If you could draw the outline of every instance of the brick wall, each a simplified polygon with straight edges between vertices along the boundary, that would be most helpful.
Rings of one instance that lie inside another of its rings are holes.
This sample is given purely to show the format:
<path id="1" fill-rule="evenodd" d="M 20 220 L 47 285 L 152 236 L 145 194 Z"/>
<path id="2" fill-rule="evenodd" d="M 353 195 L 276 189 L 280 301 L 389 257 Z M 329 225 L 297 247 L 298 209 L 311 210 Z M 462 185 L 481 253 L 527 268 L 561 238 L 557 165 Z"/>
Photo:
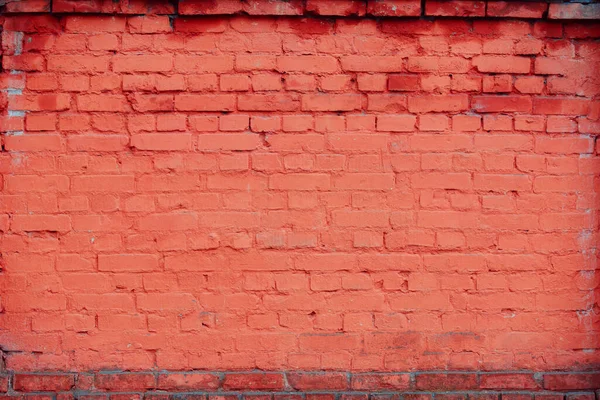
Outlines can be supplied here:
<path id="1" fill-rule="evenodd" d="M 114 391 L 121 399 L 183 391 L 201 398 L 217 395 L 316 400 L 395 396 L 404 390 L 417 397 L 451 397 L 593 399 L 600 384 L 600 338 L 598 253 L 600 197 L 600 9 L 598 4 L 480 1 L 184 1 L 167 3 L 159 1 L 32 0 L 8 2 L 0 19 L 2 31 L 0 194 L 1 269 L 0 347 L 6 369 L 0 375 L 0 392 L 48 394 L 58 392 L 61 399 Z M 280 372 L 241 374 L 256 370 Z"/>

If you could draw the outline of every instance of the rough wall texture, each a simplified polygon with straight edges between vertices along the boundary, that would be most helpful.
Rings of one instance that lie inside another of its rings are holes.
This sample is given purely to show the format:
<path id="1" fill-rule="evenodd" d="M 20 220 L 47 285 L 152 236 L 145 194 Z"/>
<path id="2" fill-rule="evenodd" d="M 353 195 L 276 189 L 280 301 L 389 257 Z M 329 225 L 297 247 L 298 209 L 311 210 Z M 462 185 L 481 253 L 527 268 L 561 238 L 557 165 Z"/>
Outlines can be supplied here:
<path id="1" fill-rule="evenodd" d="M 592 389 L 600 387 L 600 374 L 408 374 L 360 375 L 365 372 L 431 371 L 592 370 L 599 366 L 598 229 L 600 154 L 600 23 L 582 19 L 599 14 L 597 5 L 460 1 L 456 2 L 360 1 L 297 2 L 233 1 L 122 4 L 114 1 L 9 2 L 2 18 L 2 131 L 0 221 L 2 251 L 0 345 L 9 371 L 168 370 L 337 370 L 345 373 L 312 375 L 129 375 L 13 375 L 0 384 L 11 391 L 190 389 L 195 390 L 367 390 Z"/>

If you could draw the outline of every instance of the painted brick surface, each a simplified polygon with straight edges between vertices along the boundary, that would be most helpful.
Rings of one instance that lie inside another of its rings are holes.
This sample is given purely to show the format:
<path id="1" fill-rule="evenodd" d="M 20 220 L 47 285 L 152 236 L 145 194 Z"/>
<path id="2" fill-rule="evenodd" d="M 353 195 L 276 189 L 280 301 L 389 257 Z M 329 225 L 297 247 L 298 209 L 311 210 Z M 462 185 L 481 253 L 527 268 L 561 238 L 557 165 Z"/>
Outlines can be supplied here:
<path id="1" fill-rule="evenodd" d="M 0 199 L 1 263 L 0 345 L 8 372 L 0 380 L 0 391 L 86 393 L 194 392 L 201 397 L 250 391 L 264 399 L 339 395 L 349 398 L 407 390 L 421 399 L 447 390 L 462 398 L 484 389 L 492 397 L 564 396 L 569 389 L 591 399 L 599 385 L 598 270 L 600 161 L 600 24 L 582 20 L 595 13 L 597 5 L 467 1 L 439 2 L 387 1 L 227 1 L 170 3 L 54 0 L 9 3 L 2 17 Z M 39 371 L 71 371 L 43 375 Z M 109 372 L 132 369 L 135 374 Z"/>

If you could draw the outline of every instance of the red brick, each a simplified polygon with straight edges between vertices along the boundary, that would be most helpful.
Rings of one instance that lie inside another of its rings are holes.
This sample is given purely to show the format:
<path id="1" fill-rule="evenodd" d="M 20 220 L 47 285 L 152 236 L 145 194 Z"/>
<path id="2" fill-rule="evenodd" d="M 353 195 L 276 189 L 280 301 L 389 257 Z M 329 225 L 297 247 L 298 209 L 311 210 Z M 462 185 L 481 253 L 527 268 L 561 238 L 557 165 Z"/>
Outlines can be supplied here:
<path id="1" fill-rule="evenodd" d="M 85 13 L 96 12 L 102 12 L 103 8 L 101 3 L 97 1 L 94 1 L 82 3 L 76 1 L 68 0 L 58 0 L 52 3 L 52 12 L 81 12 Z"/>
<path id="2" fill-rule="evenodd" d="M 388 213 L 380 211 L 333 211 L 333 225 L 340 227 L 364 227 L 375 228 L 379 227 L 384 228 L 389 226 L 389 218 Z"/>
<path id="3" fill-rule="evenodd" d="M 504 17 L 525 18 L 540 19 L 548 9 L 548 4 L 543 2 L 522 2 L 518 1 L 514 2 L 504 1 L 496 1 L 488 3 L 487 16 L 494 17 Z"/>
<path id="4" fill-rule="evenodd" d="M 485 1 L 471 1 L 453 0 L 451 1 L 428 1 L 426 4 L 426 15 L 437 16 L 473 17 L 480 17 L 485 16 Z"/>
<path id="5" fill-rule="evenodd" d="M 18 95 L 12 96 L 9 100 L 9 109 L 16 111 L 62 111 L 70 109 L 70 95 L 61 93 L 61 94 Z"/>
<path id="6" fill-rule="evenodd" d="M 473 65 L 481 72 L 506 73 L 519 74 L 517 73 L 527 74 L 530 72 L 531 66 L 531 62 L 529 58 L 512 56 L 478 56 L 473 59 Z"/>
<path id="7" fill-rule="evenodd" d="M 533 32 L 534 36 L 539 37 L 561 38 L 563 35 L 563 28 L 562 24 L 556 22 L 540 21 L 534 23 L 534 28 Z"/>
<path id="8" fill-rule="evenodd" d="M 539 389 L 539 385 L 532 374 L 506 374 L 501 373 L 497 374 L 484 374 L 480 376 L 480 389 L 502 389 L 525 390 Z"/>
<path id="9" fill-rule="evenodd" d="M 254 91 L 278 91 L 282 88 L 281 77 L 277 74 L 261 74 L 257 75 L 253 75 L 251 79 L 252 79 L 252 87 Z"/>
<path id="10" fill-rule="evenodd" d="M 336 0 L 332 1 L 316 0 L 308 0 L 306 4 L 306 11 L 312 12 L 318 15 L 331 16 L 360 16 L 364 15 L 366 11 L 366 7 L 363 2 L 356 0 Z"/>
<path id="11" fill-rule="evenodd" d="M 26 129 L 30 131 L 52 131 L 56 130 L 57 123 L 56 114 L 28 114 L 26 120 Z"/>
<path id="12" fill-rule="evenodd" d="M 513 117 L 506 115 L 497 114 L 495 115 L 484 115 L 483 120 L 483 124 L 484 130 L 491 131 L 511 131 L 513 128 Z"/>
<path id="13" fill-rule="evenodd" d="M 425 112 L 448 112 L 465 111 L 468 109 L 469 99 L 467 95 L 426 95 L 422 96 L 408 97 L 408 107 L 409 111 L 418 113 Z"/>
<path id="14" fill-rule="evenodd" d="M 217 90 L 218 86 L 218 78 L 216 74 L 203 74 L 201 75 L 195 75 L 187 77 L 188 86 L 190 91 L 195 92 L 212 92 Z"/>
<path id="15" fill-rule="evenodd" d="M 325 34 L 333 32 L 333 23 L 330 21 L 320 19 L 308 18 L 300 18 L 298 19 L 287 19 L 278 21 L 276 30 L 279 32 L 301 34 Z"/>
<path id="16" fill-rule="evenodd" d="M 467 73 L 470 69 L 470 63 L 469 61 L 459 57 L 448 57 L 426 56 L 421 57 L 409 57 L 408 60 L 407 70 L 410 72 L 430 72 L 453 73 Z"/>
<path id="17" fill-rule="evenodd" d="M 123 254 L 121 255 L 100 255 L 98 258 L 98 267 L 100 271 L 121 272 L 146 272 L 158 270 L 158 260 L 156 256 L 143 254 Z"/>
<path id="18" fill-rule="evenodd" d="M 376 248 L 383 247 L 384 243 L 384 234 L 380 232 L 360 231 L 358 232 L 354 232 L 353 243 L 354 248 Z M 360 322 L 358 322 L 358 326 L 362 324 L 362 320 L 359 316 Z"/>
<path id="19" fill-rule="evenodd" d="M 597 387 L 600 382 L 600 374 L 596 373 L 570 373 L 547 374 L 543 375 L 543 388 L 549 390 L 576 390 L 593 389 Z"/>
<path id="20" fill-rule="evenodd" d="M 448 117 L 444 115 L 438 114 L 424 114 L 419 116 L 419 129 L 422 131 L 443 131 L 448 129 L 449 123 Z"/>
<path id="21" fill-rule="evenodd" d="M 313 117 L 310 115 L 284 115 L 282 118 L 282 127 L 285 132 L 292 132 L 307 131 L 313 129 Z"/>
<path id="22" fill-rule="evenodd" d="M 305 74 L 295 74 L 287 76 L 285 79 L 284 77 L 285 89 L 289 91 L 308 92 L 314 92 L 317 87 L 317 82 L 314 76 L 309 75 Z"/>
<path id="23" fill-rule="evenodd" d="M 340 91 L 349 90 L 353 83 L 353 79 L 351 75 L 341 74 L 337 74 L 324 77 L 320 79 L 320 88 L 325 91 Z"/>
<path id="24" fill-rule="evenodd" d="M 585 100 L 576 98 L 541 97 L 535 97 L 533 101 L 533 114 L 560 115 L 587 115 L 589 108 L 589 102 Z"/>
<path id="25" fill-rule="evenodd" d="M 71 374 L 15 374 L 14 379 L 13 386 L 15 390 L 23 392 L 55 391 L 67 391 L 72 389 L 75 384 L 75 376 Z"/>
<path id="26" fill-rule="evenodd" d="M 515 79 L 514 85 L 515 89 L 521 93 L 528 94 L 537 94 L 541 93 L 544 87 L 544 82 L 543 78 L 539 77 L 519 77 Z"/>
<path id="27" fill-rule="evenodd" d="M 375 129 L 376 117 L 372 115 L 350 114 L 346 116 L 347 128 L 350 131 L 369 131 Z"/>
<path id="28" fill-rule="evenodd" d="M 481 117 L 476 115 L 454 115 L 452 118 L 452 126 L 453 130 L 458 131 L 476 131 L 481 129 Z"/>
<path id="29" fill-rule="evenodd" d="M 56 33 L 62 31 L 60 24 L 59 19 L 50 15 L 20 15 L 5 19 L 4 29 L 8 31 L 38 33 Z"/>
<path id="30" fill-rule="evenodd" d="M 570 153 L 591 153 L 593 148 L 593 143 L 586 137 L 571 137 L 567 135 L 566 136 L 548 137 L 541 137 L 536 140 L 536 151 L 547 153 L 569 154 Z"/>
<path id="31" fill-rule="evenodd" d="M 88 41 L 88 46 L 90 50 L 98 51 L 107 50 L 111 50 L 116 51 L 119 47 L 118 37 L 114 34 L 99 34 L 97 35 L 89 36 Z"/>
<path id="32" fill-rule="evenodd" d="M 120 55 L 114 57 L 112 61 L 113 67 L 113 71 L 118 72 L 167 72 L 172 70 L 173 66 L 173 60 L 171 56 L 167 55 Z"/>
<path id="33" fill-rule="evenodd" d="M 156 379 L 154 375 L 149 373 L 100 373 L 95 375 L 95 386 L 100 389 L 109 390 L 128 391 L 154 389 L 156 385 Z"/>
<path id="34" fill-rule="evenodd" d="M 301 15 L 303 12 L 303 5 L 301 1 L 297 0 L 291 0 L 283 4 L 279 3 L 264 2 L 260 0 L 247 0 L 243 6 L 243 10 L 250 15 Z"/>
<path id="35" fill-rule="evenodd" d="M 127 100 L 124 96 L 107 94 L 105 95 L 77 95 L 77 106 L 79 111 L 98 111 L 121 112 L 128 110 L 128 104 Z"/>
<path id="36" fill-rule="evenodd" d="M 130 33 L 137 34 L 164 33 L 172 31 L 168 16 L 150 15 L 146 15 L 144 16 L 140 16 L 132 17 L 128 18 L 127 23 Z"/>
<path id="37" fill-rule="evenodd" d="M 463 373 L 458 373 L 440 374 L 433 373 L 429 374 L 416 374 L 416 388 L 423 390 L 460 390 L 477 389 L 477 377 L 475 374 Z"/>
<path id="38" fill-rule="evenodd" d="M 223 73 L 233 71 L 234 60 L 234 56 L 208 56 L 186 55 L 176 55 L 174 61 L 174 71 L 181 73 Z"/>
<path id="39" fill-rule="evenodd" d="M 216 374 L 192 372 L 190 373 L 164 373 L 158 375 L 158 382 L 157 389 L 164 390 L 214 390 L 219 388 L 220 377 Z"/>
<path id="40" fill-rule="evenodd" d="M 452 90 L 460 92 L 480 92 L 482 88 L 482 81 L 481 77 L 465 75 L 463 74 L 458 74 L 452 76 L 451 86 Z M 429 88 L 429 86 L 424 85 L 423 89 L 430 90 L 435 90 Z M 433 79 L 431 84 L 436 85 L 436 83 Z"/>
<path id="41" fill-rule="evenodd" d="M 196 215 L 192 213 L 167 213 L 163 214 L 154 214 L 144 217 L 139 220 L 139 226 L 140 230 L 145 231 L 160 230 L 175 231 L 190 230 L 196 228 L 198 219 Z"/>
<path id="42" fill-rule="evenodd" d="M 9 385 L 9 377 L 7 376 L 4 376 L 0 377 L 0 393 L 5 393 L 8 391 Z"/>
<path id="43" fill-rule="evenodd" d="M 598 19 L 600 16 L 600 6 L 597 4 L 581 4 L 576 3 L 572 4 L 550 4 L 548 15 L 548 19 L 562 19 L 566 20 L 573 19 Z"/>
<path id="44" fill-rule="evenodd" d="M 421 4 L 419 1 L 409 0 L 376 0 L 367 3 L 367 14 L 379 17 L 386 16 L 392 17 L 407 16 L 419 16 L 421 13 Z"/>
<path id="45" fill-rule="evenodd" d="M 15 215 L 11 225 L 13 230 L 18 231 L 44 231 L 65 232 L 71 230 L 71 222 L 69 216 L 65 215 L 41 215 Z"/>
<path id="46" fill-rule="evenodd" d="M 566 178 L 559 176 L 539 176 L 534 181 L 534 192 L 569 192 L 580 191 L 585 190 L 586 184 L 585 180 L 579 179 Z"/>
<path id="47" fill-rule="evenodd" d="M 235 107 L 235 96 L 224 94 L 206 95 L 184 94 L 179 94 L 175 96 L 175 101 L 174 105 L 176 110 L 181 111 L 233 111 Z"/>
<path id="48" fill-rule="evenodd" d="M 377 131 L 402 132 L 411 132 L 415 130 L 416 116 L 408 114 L 402 115 L 382 115 L 377 117 Z"/>
<path id="49" fill-rule="evenodd" d="M 112 32 L 121 32 L 125 31 L 126 22 L 126 18 L 117 16 L 88 16 L 72 15 L 65 18 L 65 31 L 69 32 L 78 33 Z"/>
<path id="50" fill-rule="evenodd" d="M 282 373 L 230 373 L 225 375 L 223 383 L 223 388 L 227 390 L 283 390 L 285 387 L 283 375 Z"/>
<path id="51" fill-rule="evenodd" d="M 545 131 L 545 118 L 542 116 L 522 116 L 520 115 L 515 117 L 514 124 L 515 130 L 520 131 L 525 131 L 529 132 L 536 131 L 540 132 L 541 131 Z"/>
<path id="52" fill-rule="evenodd" d="M 18 13 L 22 12 L 25 13 L 46 12 L 50 11 L 50 0 L 28 0 L 12 3 L 7 3 L 5 6 L 7 12 L 12 13 Z"/>
<path id="53" fill-rule="evenodd" d="M 505 20 L 499 19 L 501 20 L 489 21 L 490 20 L 482 21 L 474 21 L 473 25 L 474 31 L 484 35 L 494 33 L 508 37 L 519 38 L 531 34 L 531 24 L 526 21 L 520 21 L 507 19 Z"/>
<path id="54" fill-rule="evenodd" d="M 331 390 L 336 391 L 341 390 L 345 390 L 349 388 L 349 384 L 347 375 L 343 373 L 328 372 L 318 373 L 302 373 L 290 372 L 286 374 L 288 383 L 293 389 L 302 391 L 309 390 Z"/>
<path id="55" fill-rule="evenodd" d="M 364 91 L 385 91 L 387 87 L 387 76 L 382 74 L 358 74 L 357 81 L 359 90 Z"/>
<path id="56" fill-rule="evenodd" d="M 2 67 L 6 70 L 35 71 L 43 71 L 45 65 L 43 56 L 39 54 L 21 54 L 23 55 L 8 56 L 4 56 L 2 60 Z"/>
<path id="57" fill-rule="evenodd" d="M 205 18 L 201 19 L 189 18 L 177 18 L 175 22 L 175 32 L 192 33 L 217 33 L 222 32 L 226 29 L 227 25 L 225 19 L 213 18 Z"/>
<path id="58" fill-rule="evenodd" d="M 246 75 L 240 74 L 225 74 L 220 76 L 220 87 L 221 91 L 248 91 L 250 86 L 250 77 Z"/>
<path id="59" fill-rule="evenodd" d="M 350 56 L 342 56 L 340 60 L 341 64 L 342 70 L 352 72 L 400 72 L 404 70 L 403 64 L 404 65 L 402 57 L 390 56 L 373 56 L 369 57 L 349 55 Z"/>
<path id="60" fill-rule="evenodd" d="M 74 135 L 67 138 L 67 147 L 72 151 L 96 151 L 111 152 L 124 150 L 129 142 L 129 138 L 127 136 L 117 135 L 92 135 L 85 134 L 83 135 Z"/>
<path id="61" fill-rule="evenodd" d="M 509 75 L 496 75 L 492 76 L 484 76 L 483 81 L 483 92 L 492 93 L 509 93 L 512 91 L 512 87 L 513 77 Z"/>
<path id="62" fill-rule="evenodd" d="M 472 108 L 479 112 L 531 112 L 532 108 L 532 101 L 530 97 L 524 96 L 474 96 L 472 100 Z"/>
<path id="63" fill-rule="evenodd" d="M 213 2 L 205 2 L 183 1 L 179 4 L 178 12 L 182 15 L 205 15 L 234 14 L 242 11 L 243 6 L 241 0 L 223 0 L 225 1 Z"/>
<path id="64" fill-rule="evenodd" d="M 198 137 L 198 150 L 253 150 L 260 146 L 260 140 L 258 135 L 248 134 L 214 134 L 212 135 L 202 135 Z"/>
<path id="65" fill-rule="evenodd" d="M 548 116 L 547 121 L 547 126 L 546 131 L 550 133 L 573 132 L 577 132 L 577 125 L 575 121 L 571 117 L 555 116 Z"/>
<path id="66" fill-rule="evenodd" d="M 361 97 L 353 94 L 345 94 L 339 95 L 335 94 L 319 94 L 315 95 L 302 95 L 302 111 L 349 111 L 356 110 L 361 108 Z"/>
<path id="67" fill-rule="evenodd" d="M 369 94 L 367 100 L 367 109 L 370 111 L 379 111 L 392 112 L 396 113 L 406 111 L 407 109 L 407 99 L 406 95 L 402 94 L 389 94 Z"/>
<path id="68" fill-rule="evenodd" d="M 411 184 L 416 188 L 439 188 L 463 190 L 469 190 L 472 186 L 471 175 L 464 173 L 449 173 L 427 172 L 422 172 L 411 176 Z"/>
<path id="69" fill-rule="evenodd" d="M 363 374 L 353 374 L 351 380 L 351 388 L 354 390 L 364 391 L 362 390 L 385 391 L 393 391 L 410 389 L 411 387 L 410 374 L 375 374 L 365 373 Z"/>
<path id="70" fill-rule="evenodd" d="M 315 73 L 332 73 L 338 71 L 338 64 L 337 59 L 331 56 L 316 56 L 302 55 L 300 56 L 282 56 L 277 58 L 277 68 L 279 72 L 285 72 L 287 73 L 292 72 Z"/>
<path id="71" fill-rule="evenodd" d="M 580 133 L 590 133 L 594 134 L 599 132 L 600 130 L 600 123 L 596 121 L 591 121 L 590 119 L 586 118 L 580 118 L 578 121 L 578 129 Z"/>
<path id="72" fill-rule="evenodd" d="M 41 192 L 50 191 L 67 192 L 69 186 L 68 177 L 64 175 L 47 175 L 43 176 L 31 175 L 18 175 L 16 176 L 8 176 L 5 178 L 6 184 L 6 189 L 10 192 L 26 192 L 30 191 Z"/>
<path id="73" fill-rule="evenodd" d="M 265 70 L 272 70 L 276 68 L 276 57 L 268 55 L 243 55 L 241 54 L 236 57 L 235 64 L 237 70 L 242 71 Z"/>
<path id="74" fill-rule="evenodd" d="M 324 174 L 286 174 L 284 175 L 272 175 L 269 180 L 269 187 L 278 190 L 325 190 L 330 188 L 330 179 L 328 175 Z"/>
<path id="75" fill-rule="evenodd" d="M 388 79 L 388 89 L 391 91 L 418 91 L 420 87 L 420 80 L 418 75 L 390 75 Z"/>
<path id="76" fill-rule="evenodd" d="M 242 95 L 238 96 L 238 109 L 242 111 L 297 111 L 300 107 L 300 103 L 297 97 L 293 95 L 281 94 L 249 94 L 247 95 Z"/>
<path id="77" fill-rule="evenodd" d="M 25 129 L 24 118 L 22 117 L 0 117 L 0 132 L 22 131 Z"/>
<path id="78" fill-rule="evenodd" d="M 250 117 L 247 115 L 224 115 L 219 118 L 219 130 L 224 131 L 243 131 L 248 129 L 249 125 Z"/>
<path id="79" fill-rule="evenodd" d="M 254 132 L 278 132 L 281 128 L 281 117 L 260 117 L 256 116 L 251 118 L 251 130 Z"/>

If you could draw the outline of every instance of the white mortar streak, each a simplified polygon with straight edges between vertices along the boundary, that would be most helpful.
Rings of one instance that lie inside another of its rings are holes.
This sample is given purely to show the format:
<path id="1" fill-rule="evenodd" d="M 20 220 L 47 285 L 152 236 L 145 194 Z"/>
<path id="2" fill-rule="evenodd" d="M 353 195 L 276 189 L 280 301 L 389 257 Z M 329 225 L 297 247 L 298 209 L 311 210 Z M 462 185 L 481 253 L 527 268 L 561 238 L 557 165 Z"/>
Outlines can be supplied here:
<path id="1" fill-rule="evenodd" d="M 579 249 L 584 259 L 583 269 L 578 272 L 579 276 L 587 280 L 592 283 L 591 288 L 586 296 L 585 294 L 583 301 L 589 301 L 591 305 L 586 310 L 576 312 L 577 316 L 585 331 L 586 341 L 592 343 L 596 335 L 593 325 L 593 320 L 594 306 L 596 301 L 595 296 L 595 289 L 593 285 L 595 281 L 598 264 L 596 255 L 597 253 L 597 242 L 590 248 L 586 248 L 586 243 L 588 243 L 591 235 L 592 237 L 594 228 L 583 227 L 579 232 L 577 240 Z M 590 157 L 590 154 L 580 153 L 579 160 Z M 583 211 L 589 215 L 594 213 L 594 209 L 587 208 Z M 594 353 L 595 349 L 585 349 L 584 347 L 583 352 L 588 353 Z M 586 269 L 588 266 L 592 268 L 591 270 Z M 579 174 L 581 177 L 581 170 Z"/>
<path id="2" fill-rule="evenodd" d="M 9 87 L 3 90 L 7 95 L 8 100 L 7 113 L 7 117 L 20 117 L 24 118 L 26 113 L 20 110 L 11 110 L 11 100 L 10 102 L 12 96 L 18 96 L 23 94 L 23 90 L 20 88 L 13 88 Z M 15 43 L 14 44 L 14 55 L 18 56 L 22 54 L 23 48 L 23 42 L 24 36 L 23 32 L 14 32 Z M 24 131 L 7 131 L 3 133 L 6 136 L 19 136 L 24 134 Z M 23 75 L 23 71 L 17 70 L 10 70 L 9 75 Z"/>

